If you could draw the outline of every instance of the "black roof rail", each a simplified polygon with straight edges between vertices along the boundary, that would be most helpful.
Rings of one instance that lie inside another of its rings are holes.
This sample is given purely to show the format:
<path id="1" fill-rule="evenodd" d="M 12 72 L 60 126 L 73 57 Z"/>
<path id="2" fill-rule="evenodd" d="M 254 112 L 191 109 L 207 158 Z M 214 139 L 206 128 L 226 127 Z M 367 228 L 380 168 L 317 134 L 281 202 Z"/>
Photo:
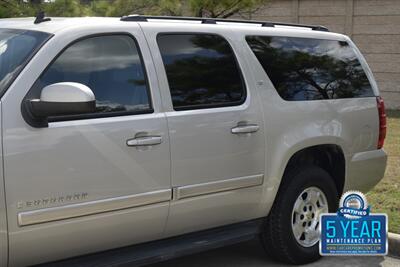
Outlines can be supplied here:
<path id="1" fill-rule="evenodd" d="M 212 18 L 196 17 L 190 17 L 168 16 L 154 16 L 132 15 L 127 15 L 129 16 L 124 16 L 119 20 L 124 21 L 146 22 L 150 19 L 167 20 L 172 20 L 195 21 L 200 21 L 204 24 L 217 24 L 217 22 L 241 23 L 246 24 L 261 24 L 262 27 L 269 27 L 282 26 L 297 27 L 308 28 L 312 30 L 319 31 L 324 31 L 328 33 L 329 29 L 323 26 L 317 25 L 300 24 L 292 23 L 279 22 L 263 21 L 251 20 L 229 19 Z"/>

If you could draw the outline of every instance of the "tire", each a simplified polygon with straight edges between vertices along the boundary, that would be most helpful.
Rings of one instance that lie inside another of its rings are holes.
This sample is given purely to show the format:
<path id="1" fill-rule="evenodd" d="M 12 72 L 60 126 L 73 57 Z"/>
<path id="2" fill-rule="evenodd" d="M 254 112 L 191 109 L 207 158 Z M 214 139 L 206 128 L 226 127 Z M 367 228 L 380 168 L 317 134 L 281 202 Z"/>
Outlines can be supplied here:
<path id="1" fill-rule="evenodd" d="M 318 228 L 319 218 L 316 214 L 324 212 L 335 212 L 338 204 L 338 193 L 334 182 L 331 176 L 324 169 L 312 165 L 304 167 L 292 169 L 285 174 L 274 204 L 266 220 L 261 237 L 261 241 L 266 252 L 272 259 L 291 264 L 306 264 L 320 259 L 319 250 L 319 234 L 312 231 Z M 294 233 L 296 231 L 298 237 L 301 231 L 304 231 L 297 240 Z M 320 196 L 318 201 L 312 201 L 316 196 Z M 327 207 L 321 202 L 324 202 L 323 196 L 324 194 Z M 299 212 L 293 211 L 296 203 L 296 210 L 302 210 Z M 308 207 L 307 201 L 311 201 Z M 309 211 L 302 211 L 309 208 Z M 313 212 L 311 207 L 315 207 Z M 306 234 L 305 230 L 310 231 Z M 315 217 L 318 222 L 315 221 Z M 304 229 L 299 228 L 304 227 Z"/>

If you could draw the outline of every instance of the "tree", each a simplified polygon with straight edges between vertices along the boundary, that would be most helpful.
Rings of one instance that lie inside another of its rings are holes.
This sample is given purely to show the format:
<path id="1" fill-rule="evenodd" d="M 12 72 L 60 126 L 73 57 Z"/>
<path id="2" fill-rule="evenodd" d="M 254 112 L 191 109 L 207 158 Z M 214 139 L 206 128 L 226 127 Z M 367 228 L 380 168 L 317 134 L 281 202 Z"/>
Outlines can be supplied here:
<path id="1" fill-rule="evenodd" d="M 194 16 L 201 17 L 205 16 L 215 18 L 227 18 L 237 14 L 243 11 L 249 11 L 253 12 L 264 3 L 267 2 L 264 0 L 190 0 L 189 2 L 190 8 Z M 254 10 L 252 9 L 257 8 Z"/>
<path id="2" fill-rule="evenodd" d="M 181 15 L 184 1 L 180 0 L 115 0 L 109 7 L 106 13 L 107 16 L 120 16 L 132 14 L 143 14 L 147 15 L 149 14 L 158 15 Z"/>
<path id="3" fill-rule="evenodd" d="M 7 17 L 14 17 L 27 16 L 31 16 L 36 12 L 31 3 L 27 3 L 23 1 L 7 0 L 0 0 L 0 17 L 6 18 Z"/>
<path id="4" fill-rule="evenodd" d="M 91 14 L 95 15 L 96 16 L 106 16 L 107 13 L 111 3 L 109 0 L 98 0 L 96 1 L 92 1 L 89 3 L 88 3 Z"/>
<path id="5" fill-rule="evenodd" d="M 116 0 L 111 4 L 107 14 L 109 16 L 119 16 L 131 14 L 143 14 L 166 15 L 181 15 L 189 11 L 189 16 L 220 18 L 227 18 L 237 14 L 240 12 L 244 12 L 251 13 L 257 10 L 267 0 L 191 0 L 187 1 L 183 0 Z"/>
<path id="6" fill-rule="evenodd" d="M 42 0 L 0 0 L 0 17 L 12 17 L 33 16 L 40 10 L 45 11 L 48 16 L 87 16 L 91 15 L 96 16 L 114 16 L 118 17 L 129 14 L 162 15 L 171 15 L 176 16 L 183 15 L 205 17 L 225 18 L 242 13 L 250 14 L 259 8 L 266 0 L 54 0 L 50 2 Z"/>
<path id="7" fill-rule="evenodd" d="M 89 7 L 81 5 L 79 0 L 56 0 L 56 1 L 48 3 L 43 3 L 42 6 L 43 9 L 46 13 L 46 15 L 51 16 L 56 16 L 73 17 L 89 15 L 91 14 Z"/>

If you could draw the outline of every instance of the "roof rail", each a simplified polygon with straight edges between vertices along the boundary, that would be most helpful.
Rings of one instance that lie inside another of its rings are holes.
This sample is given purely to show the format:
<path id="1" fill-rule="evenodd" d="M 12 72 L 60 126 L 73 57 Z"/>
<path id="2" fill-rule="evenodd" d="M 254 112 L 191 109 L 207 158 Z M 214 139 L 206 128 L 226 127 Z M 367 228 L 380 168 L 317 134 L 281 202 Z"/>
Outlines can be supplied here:
<path id="1" fill-rule="evenodd" d="M 262 21 L 251 20 L 225 19 L 215 18 L 193 17 L 166 16 L 154 16 L 132 15 L 124 16 L 119 20 L 123 21 L 140 22 L 146 22 L 150 19 L 161 20 L 171 20 L 194 21 L 201 21 L 202 24 L 217 24 L 217 22 L 241 23 L 246 24 L 261 24 L 262 27 L 269 27 L 282 26 L 297 27 L 308 28 L 312 30 L 319 31 L 324 31 L 328 33 L 329 29 L 323 26 L 316 25 L 300 24 L 280 22 Z"/>

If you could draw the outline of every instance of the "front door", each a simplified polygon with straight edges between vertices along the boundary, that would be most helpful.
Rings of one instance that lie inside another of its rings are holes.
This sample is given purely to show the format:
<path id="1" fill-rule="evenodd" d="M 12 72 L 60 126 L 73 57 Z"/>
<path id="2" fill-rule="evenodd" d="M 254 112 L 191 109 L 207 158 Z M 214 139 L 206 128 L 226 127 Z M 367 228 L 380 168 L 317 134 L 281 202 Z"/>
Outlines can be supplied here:
<path id="1" fill-rule="evenodd" d="M 122 34 L 113 32 L 87 36 L 75 36 L 73 44 L 71 35 L 61 37 L 55 36 L 35 57 L 3 99 L 3 120 L 5 180 L 7 195 L 10 265 L 29 265 L 161 238 L 164 230 L 171 198 L 170 175 L 170 153 L 166 117 L 159 109 L 160 97 L 152 63 L 142 59 L 151 57 L 141 32 L 131 26 L 130 32 Z M 38 128 L 20 113 L 23 99 L 39 98 L 42 87 L 59 82 L 75 82 L 84 84 L 91 88 L 96 98 L 96 113 L 49 118 L 49 126 Z M 60 53 L 65 43 L 72 43 Z M 41 74 L 31 78 L 40 69 Z M 56 59 L 50 63 L 57 53 Z"/>
<path id="2" fill-rule="evenodd" d="M 250 81 L 245 78 L 241 69 L 245 66 L 235 55 L 233 46 L 234 42 L 228 42 L 229 36 L 224 36 L 221 29 L 211 33 L 204 31 L 196 33 L 183 30 L 156 30 L 143 22 L 142 26 L 148 39 L 154 54 L 161 86 L 164 94 L 165 104 L 169 110 L 167 114 L 171 146 L 172 174 L 172 184 L 174 191 L 174 199 L 171 205 L 166 235 L 174 235 L 241 221 L 258 217 L 264 174 L 264 142 L 262 114 L 258 104 L 255 89 Z"/>

